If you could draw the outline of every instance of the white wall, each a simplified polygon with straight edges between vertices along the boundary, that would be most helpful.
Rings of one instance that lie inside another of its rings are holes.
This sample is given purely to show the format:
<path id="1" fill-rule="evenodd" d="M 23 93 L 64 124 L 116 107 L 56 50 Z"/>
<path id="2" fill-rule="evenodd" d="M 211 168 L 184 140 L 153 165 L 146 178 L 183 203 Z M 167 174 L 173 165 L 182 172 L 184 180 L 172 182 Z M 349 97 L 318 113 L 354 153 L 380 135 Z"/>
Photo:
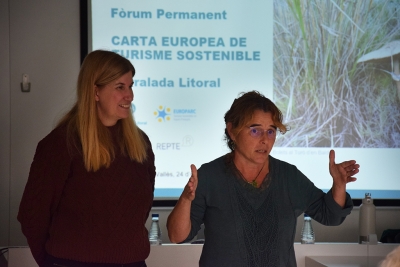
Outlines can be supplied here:
<path id="1" fill-rule="evenodd" d="M 9 87 L 10 83 L 10 73 L 9 64 L 10 60 L 9 45 L 9 17 L 8 10 L 9 5 L 8 1 L 0 0 L 0 81 L 0 124 L 2 128 L 0 131 L 0 246 L 8 244 L 9 214 L 9 203 L 10 163 L 10 91 Z"/>
<path id="2" fill-rule="evenodd" d="M 0 231 L 0 245 L 16 245 L 27 244 L 20 230 L 20 226 L 16 219 L 20 199 L 25 185 L 37 142 L 51 130 L 57 118 L 68 106 L 73 101 L 75 83 L 79 71 L 80 59 L 79 16 L 79 0 L 62 1 L 40 0 L 31 1 L 27 0 L 1 0 L 1 34 L 0 53 L 5 53 L 5 57 L 1 56 L 1 70 L 0 74 L 1 88 L 0 119 L 1 117 L 0 158 L 1 191 L 6 190 L 5 194 L 0 193 L 1 213 L 7 216 L 1 216 Z M 20 84 L 23 73 L 29 74 L 31 83 L 31 92 L 23 93 L 20 89 Z"/>
<path id="3" fill-rule="evenodd" d="M 29 170 L 38 141 L 51 131 L 58 117 L 68 109 L 74 98 L 75 83 L 78 75 L 80 62 L 79 11 L 79 0 L 62 1 L 42 0 L 0 0 L 0 135 L 0 246 L 15 246 L 26 245 L 26 241 L 20 230 L 20 226 L 16 219 L 20 200 L 28 176 Z M 356 208 L 342 226 L 328 228 L 315 224 L 317 242 L 357 242 L 358 216 L 358 209 Z M 393 208 L 379 208 L 377 212 L 378 238 L 384 229 L 391 228 L 400 228 L 400 212 L 399 207 Z M 21 78 L 23 73 L 29 74 L 31 82 L 31 93 L 21 93 L 20 86 Z M 164 243 L 168 242 L 165 226 L 165 222 L 170 210 L 154 208 L 161 216 L 161 224 L 164 234 Z M 297 229 L 301 227 L 301 219 Z"/>

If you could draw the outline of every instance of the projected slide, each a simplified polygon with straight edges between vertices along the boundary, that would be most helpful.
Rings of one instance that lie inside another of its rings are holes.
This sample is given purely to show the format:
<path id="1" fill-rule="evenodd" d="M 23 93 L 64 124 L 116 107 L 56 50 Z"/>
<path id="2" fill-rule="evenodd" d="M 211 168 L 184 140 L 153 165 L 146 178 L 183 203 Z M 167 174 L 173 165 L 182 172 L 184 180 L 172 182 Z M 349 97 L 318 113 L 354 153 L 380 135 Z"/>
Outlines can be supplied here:
<path id="1" fill-rule="evenodd" d="M 373 35 L 372 26 L 378 27 L 386 22 L 389 8 L 384 2 L 369 6 L 358 3 L 341 5 L 342 1 L 267 1 L 263 0 L 237 1 L 197 1 L 125 0 L 115 1 L 91 0 L 91 50 L 101 49 L 112 50 L 128 58 L 135 65 L 133 113 L 138 126 L 149 135 L 155 153 L 157 170 L 155 199 L 177 199 L 190 176 L 190 163 L 198 167 L 228 152 L 224 139 L 224 115 L 240 92 L 257 90 L 273 100 L 283 112 L 285 122 L 292 128 L 287 134 L 279 136 L 271 155 L 295 165 L 323 190 L 328 190 L 333 185 L 328 170 L 328 153 L 331 148 L 335 149 L 338 162 L 355 158 L 361 165 L 359 180 L 347 187 L 353 198 L 362 198 L 366 192 L 371 192 L 373 198 L 400 198 L 400 125 L 400 107 L 395 84 L 384 70 L 391 72 L 391 61 L 373 63 L 357 61 L 364 55 L 392 40 L 394 30 L 388 28 L 385 36 L 381 27 L 381 40 L 364 42 L 368 34 Z M 362 9 L 374 8 L 375 12 L 364 18 L 358 14 Z"/>

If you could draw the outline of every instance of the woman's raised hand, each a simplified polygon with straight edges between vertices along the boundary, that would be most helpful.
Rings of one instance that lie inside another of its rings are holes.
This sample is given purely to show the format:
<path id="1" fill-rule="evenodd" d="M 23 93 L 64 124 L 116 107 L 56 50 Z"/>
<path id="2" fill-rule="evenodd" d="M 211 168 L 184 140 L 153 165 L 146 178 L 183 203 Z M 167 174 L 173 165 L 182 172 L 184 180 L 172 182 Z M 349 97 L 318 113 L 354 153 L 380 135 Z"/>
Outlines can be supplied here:
<path id="1" fill-rule="evenodd" d="M 190 177 L 188 182 L 186 185 L 182 194 L 182 197 L 187 199 L 188 200 L 192 201 L 195 197 L 195 192 L 197 188 L 198 180 L 197 173 L 197 169 L 195 165 L 193 164 L 192 163 L 190 167 L 191 169 L 191 177 Z"/>

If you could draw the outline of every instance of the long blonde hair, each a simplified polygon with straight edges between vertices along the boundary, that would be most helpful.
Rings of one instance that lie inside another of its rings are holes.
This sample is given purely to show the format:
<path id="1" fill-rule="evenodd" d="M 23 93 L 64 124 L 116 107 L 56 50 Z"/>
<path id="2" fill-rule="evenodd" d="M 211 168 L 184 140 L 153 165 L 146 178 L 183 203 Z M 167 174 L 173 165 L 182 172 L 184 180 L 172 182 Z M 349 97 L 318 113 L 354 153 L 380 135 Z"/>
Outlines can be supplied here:
<path id="1" fill-rule="evenodd" d="M 82 64 L 78 78 L 77 87 L 77 101 L 70 111 L 60 120 L 57 126 L 67 125 L 68 140 L 76 146 L 76 137 L 78 137 L 80 148 L 83 156 L 85 168 L 89 171 L 96 171 L 102 167 L 109 167 L 115 155 L 112 139 L 107 127 L 102 124 L 98 116 L 95 98 L 95 86 L 103 86 L 117 79 L 130 71 L 134 77 L 135 69 L 129 60 L 111 51 L 97 50 L 87 55 Z M 144 139 L 143 132 L 139 129 L 134 121 L 132 113 L 129 113 L 129 117 L 118 121 L 118 141 L 121 152 L 137 162 L 141 163 L 145 161 L 147 156 L 147 144 Z"/>

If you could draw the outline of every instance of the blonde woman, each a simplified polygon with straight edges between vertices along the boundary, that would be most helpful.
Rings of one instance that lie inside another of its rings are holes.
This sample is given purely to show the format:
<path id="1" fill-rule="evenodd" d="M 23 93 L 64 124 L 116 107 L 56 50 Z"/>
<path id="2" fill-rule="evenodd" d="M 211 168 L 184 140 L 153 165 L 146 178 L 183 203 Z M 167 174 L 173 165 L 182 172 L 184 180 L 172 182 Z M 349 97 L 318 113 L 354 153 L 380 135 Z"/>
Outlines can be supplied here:
<path id="1" fill-rule="evenodd" d="M 77 83 L 77 101 L 70 111 L 62 118 L 54 130 L 43 139 L 38 144 L 20 206 L 18 217 L 34 258 L 39 266 L 120 266 L 143 267 L 150 251 L 150 247 L 145 223 L 152 205 L 155 177 L 154 156 L 148 136 L 136 126 L 131 110 L 133 77 L 135 73 L 135 69 L 129 60 L 113 52 L 99 50 L 89 53 L 82 64 Z"/>

